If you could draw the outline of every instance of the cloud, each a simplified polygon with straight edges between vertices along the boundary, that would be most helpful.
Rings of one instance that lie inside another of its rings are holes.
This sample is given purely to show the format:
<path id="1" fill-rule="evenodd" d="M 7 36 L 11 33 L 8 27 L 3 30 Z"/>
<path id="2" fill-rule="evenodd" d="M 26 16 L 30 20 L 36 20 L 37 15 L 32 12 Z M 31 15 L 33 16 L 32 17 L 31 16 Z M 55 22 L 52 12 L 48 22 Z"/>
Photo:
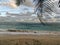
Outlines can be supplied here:
<path id="1" fill-rule="evenodd" d="M 32 0 L 26 0 L 24 4 L 24 5 L 32 7 L 34 7 Z"/>
<path id="2" fill-rule="evenodd" d="M 25 3 L 24 1 L 23 5 L 31 7 L 34 7 L 32 0 L 25 0 Z M 17 8 L 18 6 L 16 4 L 16 0 L 10 0 L 9 5 L 13 8 Z"/>
<path id="3" fill-rule="evenodd" d="M 9 5 L 13 8 L 17 8 L 17 4 L 16 6 L 15 2 L 16 4 L 15 0 L 10 0 Z"/>

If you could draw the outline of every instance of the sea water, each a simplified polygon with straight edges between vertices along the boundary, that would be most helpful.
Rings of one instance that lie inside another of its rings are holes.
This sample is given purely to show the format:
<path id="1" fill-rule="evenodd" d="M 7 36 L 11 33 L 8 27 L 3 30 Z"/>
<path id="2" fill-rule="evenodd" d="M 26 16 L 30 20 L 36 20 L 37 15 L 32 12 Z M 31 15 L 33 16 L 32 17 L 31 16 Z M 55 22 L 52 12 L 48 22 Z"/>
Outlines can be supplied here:
<path id="1" fill-rule="evenodd" d="M 0 29 L 10 29 L 23 30 L 36 30 L 49 31 L 60 31 L 60 23 L 48 23 L 44 25 L 40 23 L 26 23 L 16 22 L 16 23 L 4 22 L 5 23 L 0 23 Z"/>

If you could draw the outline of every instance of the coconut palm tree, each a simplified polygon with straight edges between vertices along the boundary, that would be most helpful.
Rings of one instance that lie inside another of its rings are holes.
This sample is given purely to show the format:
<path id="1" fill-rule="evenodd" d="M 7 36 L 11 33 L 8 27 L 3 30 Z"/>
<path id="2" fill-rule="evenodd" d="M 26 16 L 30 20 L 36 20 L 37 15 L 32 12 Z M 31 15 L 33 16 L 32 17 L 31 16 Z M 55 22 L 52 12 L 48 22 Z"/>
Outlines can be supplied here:
<path id="1" fill-rule="evenodd" d="M 51 13 L 49 12 L 53 12 L 53 10 L 51 8 L 51 4 L 49 0 L 33 0 L 33 3 L 35 3 L 35 9 L 36 7 L 35 13 L 37 13 L 37 15 L 41 23 L 44 25 L 43 18 L 42 20 L 43 15 L 43 11 L 48 12 L 50 15 Z M 26 1 L 24 0 L 16 0 L 16 5 L 18 6 Z M 45 6 L 47 10 L 43 9 Z"/>

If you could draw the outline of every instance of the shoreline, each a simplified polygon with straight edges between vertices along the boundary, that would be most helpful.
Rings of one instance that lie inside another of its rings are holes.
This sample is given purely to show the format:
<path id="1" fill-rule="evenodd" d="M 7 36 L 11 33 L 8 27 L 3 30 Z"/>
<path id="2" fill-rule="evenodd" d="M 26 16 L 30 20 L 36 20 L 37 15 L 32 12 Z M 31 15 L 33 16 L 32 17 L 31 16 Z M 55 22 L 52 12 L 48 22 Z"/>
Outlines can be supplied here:
<path id="1" fill-rule="evenodd" d="M 9 30 L 5 30 L 1 29 L 3 30 L 0 29 L 0 35 L 60 35 L 60 31 L 44 31 L 32 30 L 15 30 L 17 29 L 11 30 L 13 29 Z"/>

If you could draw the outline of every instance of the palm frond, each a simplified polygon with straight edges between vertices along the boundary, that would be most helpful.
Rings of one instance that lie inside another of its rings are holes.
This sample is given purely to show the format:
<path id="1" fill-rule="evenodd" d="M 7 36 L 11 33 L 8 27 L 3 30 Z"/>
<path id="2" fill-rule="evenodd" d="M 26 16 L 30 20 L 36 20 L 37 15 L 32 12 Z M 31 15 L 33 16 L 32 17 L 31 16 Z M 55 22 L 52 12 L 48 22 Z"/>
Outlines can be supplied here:
<path id="1" fill-rule="evenodd" d="M 18 6 L 26 1 L 24 0 L 16 0 L 16 5 Z"/>
<path id="2" fill-rule="evenodd" d="M 44 23 L 42 17 L 43 17 L 43 13 L 44 11 L 50 14 L 52 14 L 48 12 L 53 12 L 53 10 L 51 8 L 51 2 L 48 0 L 35 0 L 32 2 L 35 2 L 36 11 L 39 19 L 42 24 Z M 44 8 L 44 7 L 47 9 L 46 11 Z"/>
<path id="3" fill-rule="evenodd" d="M 43 20 L 42 17 L 43 17 L 43 13 L 44 11 L 50 14 L 49 12 L 53 12 L 52 8 L 51 10 L 51 5 L 50 0 L 33 0 L 34 3 L 35 1 L 35 8 L 36 8 L 35 12 L 37 12 L 37 15 L 39 16 L 37 16 L 42 24 L 43 23 L 45 23 L 41 20 Z M 24 0 L 16 0 L 16 5 L 18 6 L 26 1 Z M 45 6 L 47 10 L 43 9 Z"/>
<path id="4" fill-rule="evenodd" d="M 37 12 L 37 16 L 42 24 L 44 24 L 42 20 L 43 10 L 43 4 L 44 0 L 35 0 L 32 2 L 35 2 L 36 12 Z"/>
<path id="5" fill-rule="evenodd" d="M 59 8 L 60 6 L 60 0 L 59 0 L 58 5 L 59 3 Z"/>

